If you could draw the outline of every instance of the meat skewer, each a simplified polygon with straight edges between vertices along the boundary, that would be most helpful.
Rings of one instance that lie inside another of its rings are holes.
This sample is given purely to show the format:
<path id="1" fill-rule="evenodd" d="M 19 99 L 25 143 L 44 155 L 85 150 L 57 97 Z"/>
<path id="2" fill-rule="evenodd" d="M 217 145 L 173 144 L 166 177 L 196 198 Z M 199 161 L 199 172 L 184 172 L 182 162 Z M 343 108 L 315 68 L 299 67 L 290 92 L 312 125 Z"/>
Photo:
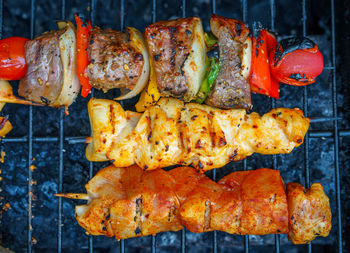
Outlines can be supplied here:
<path id="1" fill-rule="evenodd" d="M 189 231 L 197 233 L 218 230 L 233 234 L 238 234 L 242 235 L 251 234 L 259 235 L 288 233 L 290 240 L 296 244 L 308 243 L 318 236 L 327 236 L 331 228 L 331 212 L 328 198 L 325 194 L 321 184 L 316 183 L 311 185 L 310 189 L 306 189 L 297 183 L 288 183 L 286 193 L 284 183 L 278 171 L 269 169 L 261 169 L 250 171 L 233 172 L 216 183 L 194 169 L 187 167 L 179 167 L 167 172 L 163 170 L 145 171 L 137 166 L 132 166 L 128 168 L 117 168 L 112 165 L 101 170 L 89 182 L 86 186 L 87 194 L 78 194 L 72 193 L 55 195 L 63 197 L 88 200 L 87 205 L 76 206 L 75 213 L 78 223 L 92 235 L 104 235 L 118 239 L 145 236 L 167 231 L 177 231 L 186 227 Z"/>
<path id="2" fill-rule="evenodd" d="M 88 95 L 92 87 L 106 91 L 116 88 L 126 89 L 130 92 L 117 98 L 118 100 L 131 98 L 143 91 L 137 107 L 137 111 L 143 111 L 150 105 L 155 104 L 161 96 L 178 98 L 186 102 L 194 101 L 225 109 L 236 108 L 252 109 L 251 91 L 267 95 L 279 99 L 278 80 L 293 85 L 305 85 L 315 82 L 315 77 L 321 73 L 323 68 L 323 58 L 316 44 L 306 38 L 294 38 L 282 41 L 279 45 L 274 35 L 261 28 L 255 37 L 250 38 L 248 26 L 244 22 L 215 15 L 209 20 L 213 36 L 204 33 L 201 20 L 197 17 L 182 18 L 174 20 L 157 22 L 146 27 L 144 37 L 137 29 L 128 27 L 125 31 L 116 31 L 109 29 L 92 28 L 90 23 L 84 24 L 76 14 L 77 32 L 71 22 L 59 22 L 59 31 L 47 32 L 32 40 L 16 37 L 0 40 L 0 79 L 17 80 L 24 76 L 20 83 L 19 94 L 28 100 L 55 107 L 68 106 L 74 101 L 81 86 L 83 98 Z"/>
<path id="3" fill-rule="evenodd" d="M 262 117 L 255 113 L 248 114 L 242 109 L 222 110 L 208 106 L 191 103 L 186 104 L 179 100 L 171 98 L 162 98 L 157 105 L 149 107 L 143 114 L 123 110 L 119 103 L 109 100 L 92 98 L 88 105 L 88 109 L 92 132 L 91 140 L 86 149 L 86 158 L 91 161 L 102 161 L 113 160 L 116 167 L 126 167 L 136 164 L 145 169 L 150 170 L 179 164 L 186 165 L 191 165 L 203 171 L 221 167 L 230 162 L 241 160 L 255 152 L 263 154 L 272 154 L 289 153 L 301 144 L 309 126 L 309 119 L 304 117 L 301 109 L 289 109 L 283 108 L 273 109 Z"/>

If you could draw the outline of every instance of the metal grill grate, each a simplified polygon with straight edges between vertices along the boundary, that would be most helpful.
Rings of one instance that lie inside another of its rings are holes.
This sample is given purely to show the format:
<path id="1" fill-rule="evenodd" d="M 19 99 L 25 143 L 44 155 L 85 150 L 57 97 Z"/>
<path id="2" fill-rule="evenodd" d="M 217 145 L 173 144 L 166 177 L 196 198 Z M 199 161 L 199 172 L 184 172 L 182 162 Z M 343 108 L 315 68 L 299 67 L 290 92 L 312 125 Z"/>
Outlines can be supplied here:
<path id="1" fill-rule="evenodd" d="M 343 252 L 342 246 L 343 244 L 342 238 L 340 190 L 339 169 L 339 137 L 350 136 L 350 130 L 339 130 L 338 126 L 336 78 L 335 37 L 335 19 L 334 0 L 330 0 L 331 8 L 330 12 L 331 18 L 331 39 L 332 65 L 324 68 L 332 71 L 332 95 L 331 100 L 333 111 L 333 118 L 319 118 L 319 122 L 333 120 L 333 129 L 330 131 L 309 131 L 305 137 L 304 150 L 305 184 L 309 187 L 310 183 L 309 152 L 309 142 L 310 138 L 332 138 L 334 145 L 334 169 L 337 213 L 333 213 L 337 221 L 336 225 L 337 235 L 337 246 L 338 252 Z M 61 110 L 59 116 L 59 133 L 57 137 L 37 137 L 33 136 L 33 107 L 30 106 L 28 112 L 28 135 L 24 137 L 18 137 L 6 138 L 1 141 L 5 144 L 11 142 L 20 143 L 27 143 L 28 147 L 27 164 L 28 168 L 27 172 L 28 180 L 27 191 L 28 189 L 27 230 L 27 248 L 28 252 L 32 251 L 32 178 L 32 173 L 31 166 L 33 162 L 33 142 L 54 142 L 58 143 L 59 153 L 58 188 L 59 193 L 63 191 L 63 181 L 64 161 L 63 159 L 64 145 L 73 145 L 81 142 L 83 137 L 73 137 L 65 136 L 63 131 L 64 119 L 64 111 Z M 58 252 L 62 252 L 62 199 L 59 197 L 57 209 L 58 214 L 57 233 L 57 248 Z M 33 38 L 35 33 L 35 16 L 36 4 L 35 0 L 31 0 L 30 5 L 30 37 Z M 307 7 L 306 0 L 300 2 L 302 10 L 302 34 L 306 36 Z M 302 100 L 304 113 L 308 117 L 308 85 L 303 88 L 303 95 Z M 125 0 L 120 0 L 120 24 L 122 30 L 125 26 Z M 275 16 L 276 6 L 274 0 L 270 0 L 271 29 L 274 30 L 275 26 Z M 96 7 L 96 0 L 90 0 L 90 18 L 93 25 L 95 23 Z M 248 6 L 247 0 L 241 0 L 242 18 L 243 22 L 247 20 Z M 212 251 L 217 253 L 218 247 L 217 232 L 215 230 L 212 234 Z M 152 0 L 152 22 L 157 21 L 157 0 Z M 3 0 L 0 0 L 0 39 L 2 36 L 3 28 Z M 185 229 L 181 231 L 181 251 L 186 252 L 186 232 Z M 275 235 L 275 251 L 280 253 L 280 235 Z M 66 0 L 61 0 L 61 18 L 65 19 Z M 93 252 L 94 248 L 94 241 L 92 236 L 89 236 L 88 246 L 89 252 Z M 181 13 L 182 17 L 186 17 L 186 0 L 182 0 L 181 5 Z M 152 236 L 150 241 L 152 252 L 156 252 L 156 236 Z M 249 253 L 249 236 L 244 236 L 244 251 Z M 277 155 L 272 156 L 273 169 L 278 169 Z M 89 164 L 89 177 L 91 178 L 94 173 L 94 165 L 91 161 Z M 216 0 L 211 0 L 211 11 L 215 14 L 217 5 Z M 120 240 L 120 251 L 125 253 L 125 240 Z M 243 160 L 242 165 L 245 171 L 247 168 L 247 160 Z M 216 181 L 216 170 L 213 170 L 212 177 Z M 271 98 L 271 107 L 275 108 L 275 101 Z M 308 244 L 308 252 L 312 251 L 312 244 Z"/>

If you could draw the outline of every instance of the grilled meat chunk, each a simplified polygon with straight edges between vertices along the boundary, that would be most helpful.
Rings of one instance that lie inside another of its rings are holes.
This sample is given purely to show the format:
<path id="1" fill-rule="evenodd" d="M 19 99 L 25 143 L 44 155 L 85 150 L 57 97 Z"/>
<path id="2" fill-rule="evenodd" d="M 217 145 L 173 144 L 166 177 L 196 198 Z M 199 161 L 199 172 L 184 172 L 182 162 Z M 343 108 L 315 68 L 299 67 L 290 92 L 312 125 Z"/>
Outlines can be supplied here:
<path id="1" fill-rule="evenodd" d="M 28 70 L 26 75 L 20 82 L 19 91 L 19 95 L 24 97 L 29 100 L 41 103 L 48 104 L 52 103 L 56 98 L 60 91 L 62 83 L 63 67 L 61 62 L 58 41 L 59 37 L 64 31 L 53 31 L 45 33 L 38 37 L 26 43 L 26 59 L 28 66 Z"/>
<path id="2" fill-rule="evenodd" d="M 190 167 L 179 167 L 167 172 L 163 170 L 145 171 L 137 166 L 118 168 L 111 165 L 99 171 L 86 185 L 87 194 L 80 194 L 70 193 L 57 195 L 64 197 L 89 200 L 87 204 L 76 206 L 75 210 L 77 222 L 92 235 L 103 235 L 120 239 L 144 236 L 166 231 L 177 231 L 186 227 L 189 231 L 197 233 L 216 230 L 222 231 L 232 234 L 252 234 L 257 235 L 291 233 L 290 226 L 288 222 L 288 206 L 291 201 L 296 206 L 303 205 L 304 199 L 293 195 L 288 195 L 288 203 L 283 181 L 278 171 L 264 168 L 250 171 L 233 172 L 222 179 L 217 183 Z M 324 202 L 325 206 L 313 205 L 306 211 L 316 213 L 322 212 L 323 208 L 330 212 L 329 203 Z M 296 233 L 305 230 L 301 225 L 294 228 Z M 323 237 L 329 232 L 331 226 L 325 226 Z M 291 236 L 292 242 L 297 243 Z M 305 217 L 299 217 L 301 221 Z"/>
<path id="3" fill-rule="evenodd" d="M 195 98 L 200 86 L 205 73 L 205 51 L 204 34 L 200 18 L 195 17 L 184 18 L 168 21 L 162 21 L 152 24 L 145 29 L 145 36 L 148 46 L 149 53 L 155 72 L 158 89 L 165 96 L 169 96 L 176 97 L 188 102 Z"/>
<path id="4" fill-rule="evenodd" d="M 86 158 L 91 161 L 99 161 L 114 160 L 115 166 L 126 167 L 136 163 L 142 168 L 150 170 L 178 164 L 191 165 L 203 171 L 221 167 L 231 161 L 237 161 L 251 155 L 255 152 L 263 154 L 270 154 L 289 153 L 301 144 L 309 126 L 309 119 L 305 118 L 300 109 L 277 108 L 262 116 L 255 113 L 248 114 L 242 109 L 222 110 L 208 106 L 194 103 L 185 103 L 173 98 L 161 98 L 157 105 L 149 107 L 143 114 L 126 111 L 115 101 L 99 99 L 91 99 L 89 103 L 88 108 L 92 131 L 92 139 L 86 150 Z"/>
<path id="5" fill-rule="evenodd" d="M 245 23 L 241 21 L 222 17 L 217 15 L 213 15 L 210 21 L 211 30 L 218 39 L 220 60 L 220 70 L 211 90 L 205 102 L 206 104 L 225 109 L 236 108 L 250 109 L 252 107 L 250 89 L 250 85 L 246 78 L 242 74 L 243 45 L 248 38 L 249 30 Z"/>
<path id="6" fill-rule="evenodd" d="M 111 29 L 101 29 L 98 27 L 94 27 L 92 31 L 92 35 L 90 40 L 90 44 L 88 48 L 89 61 L 90 63 L 88 67 L 88 76 L 91 84 L 94 88 L 101 89 L 106 93 L 109 89 L 118 88 L 126 88 L 132 90 L 139 79 L 142 73 L 144 62 L 144 58 L 142 52 L 136 48 L 131 46 L 130 41 L 130 35 L 128 31 L 124 32 L 119 31 L 115 31 Z"/>
<path id="7" fill-rule="evenodd" d="M 76 72 L 76 39 L 74 26 L 69 22 L 60 22 L 61 29 L 57 31 L 47 32 L 36 38 L 27 42 L 25 47 L 26 53 L 26 59 L 28 67 L 26 75 L 20 82 L 18 91 L 20 96 L 35 102 L 57 107 L 60 106 L 69 106 L 75 99 L 80 88 L 80 84 Z"/>
<path id="8" fill-rule="evenodd" d="M 301 185 L 297 183 L 288 183 L 287 188 L 288 201 L 289 223 L 290 232 L 289 233 L 289 239 L 296 244 L 302 244 L 309 243 L 318 236 L 327 237 L 331 229 L 331 223 L 332 217 L 328 198 L 323 189 L 322 185 L 318 183 L 315 183 L 311 185 L 310 189 L 306 189 Z"/>

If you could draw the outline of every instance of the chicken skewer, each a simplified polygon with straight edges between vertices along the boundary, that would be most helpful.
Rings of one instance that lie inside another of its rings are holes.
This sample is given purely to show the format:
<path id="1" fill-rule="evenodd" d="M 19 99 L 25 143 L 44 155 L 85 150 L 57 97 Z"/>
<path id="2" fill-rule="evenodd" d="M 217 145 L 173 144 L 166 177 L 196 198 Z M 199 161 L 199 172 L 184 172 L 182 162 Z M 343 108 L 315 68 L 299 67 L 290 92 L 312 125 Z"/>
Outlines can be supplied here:
<path id="1" fill-rule="evenodd" d="M 223 110 L 204 105 L 192 103 L 186 104 L 179 100 L 171 98 L 162 98 L 157 105 L 149 107 L 143 114 L 123 110 L 119 103 L 109 100 L 92 98 L 88 104 L 88 108 L 92 132 L 91 140 L 86 149 L 86 158 L 91 161 L 101 161 L 114 160 L 114 165 L 118 167 L 125 167 L 136 164 L 145 169 L 150 170 L 179 164 L 190 165 L 203 171 L 221 167 L 232 161 L 239 161 L 256 152 L 262 154 L 272 154 L 289 153 L 301 144 L 309 126 L 309 119 L 304 117 L 301 109 L 289 109 L 283 108 L 273 109 L 262 117 L 255 113 L 247 114 L 244 109 Z"/>
<path id="2" fill-rule="evenodd" d="M 331 212 L 328 198 L 325 194 L 321 184 L 316 183 L 311 185 L 310 189 L 306 189 L 297 183 L 288 183 L 286 193 L 284 183 L 278 171 L 269 169 L 261 169 L 250 171 L 233 172 L 216 183 L 194 169 L 186 167 L 179 167 L 170 171 L 158 170 L 147 172 L 135 165 L 128 168 L 117 168 L 112 165 L 101 170 L 89 182 L 86 186 L 87 194 L 56 194 L 56 196 L 88 200 L 88 204 L 76 206 L 75 210 L 78 223 L 93 235 L 104 235 L 121 239 L 150 235 L 166 231 L 178 231 L 185 227 L 192 232 L 197 233 L 218 230 L 233 234 L 252 234 L 259 235 L 288 233 L 291 241 L 296 244 L 308 243 L 318 236 L 327 236 L 331 228 Z"/>

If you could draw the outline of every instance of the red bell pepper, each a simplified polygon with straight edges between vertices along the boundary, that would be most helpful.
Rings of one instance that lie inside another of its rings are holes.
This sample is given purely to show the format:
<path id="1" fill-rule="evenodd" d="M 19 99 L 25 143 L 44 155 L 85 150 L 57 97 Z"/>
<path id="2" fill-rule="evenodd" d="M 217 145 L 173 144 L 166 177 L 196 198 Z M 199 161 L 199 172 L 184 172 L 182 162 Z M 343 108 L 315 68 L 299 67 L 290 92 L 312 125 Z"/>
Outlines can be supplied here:
<path id="1" fill-rule="evenodd" d="M 270 33 L 266 30 L 261 30 L 258 37 L 252 37 L 252 51 L 251 72 L 249 81 L 251 86 L 251 91 L 257 93 L 266 95 L 278 99 L 279 97 L 279 86 L 278 81 L 274 79 L 270 72 L 269 54 L 277 45 L 277 41 L 275 37 Z"/>
<path id="2" fill-rule="evenodd" d="M 324 65 L 323 57 L 316 44 L 308 38 L 302 37 L 295 37 L 283 40 L 279 44 L 269 55 L 270 65 L 271 71 L 274 77 L 280 82 L 296 86 L 302 86 L 314 83 L 317 76 L 322 73 Z"/>
<path id="3" fill-rule="evenodd" d="M 77 74 L 80 82 L 82 86 L 81 92 L 81 96 L 85 97 L 90 93 L 91 89 L 91 87 L 87 73 L 87 68 L 89 64 L 88 54 L 87 50 L 89 45 L 89 41 L 91 33 L 92 27 L 90 21 L 87 22 L 87 24 L 84 24 L 77 14 L 75 14 L 75 19 L 77 26 L 77 41 L 76 45 L 77 49 Z"/>
<path id="4" fill-rule="evenodd" d="M 0 40 L 0 79 L 5 80 L 18 80 L 24 77 L 27 71 L 27 67 L 25 55 L 25 43 L 29 40 L 21 37 L 10 37 L 5 39 Z"/>

